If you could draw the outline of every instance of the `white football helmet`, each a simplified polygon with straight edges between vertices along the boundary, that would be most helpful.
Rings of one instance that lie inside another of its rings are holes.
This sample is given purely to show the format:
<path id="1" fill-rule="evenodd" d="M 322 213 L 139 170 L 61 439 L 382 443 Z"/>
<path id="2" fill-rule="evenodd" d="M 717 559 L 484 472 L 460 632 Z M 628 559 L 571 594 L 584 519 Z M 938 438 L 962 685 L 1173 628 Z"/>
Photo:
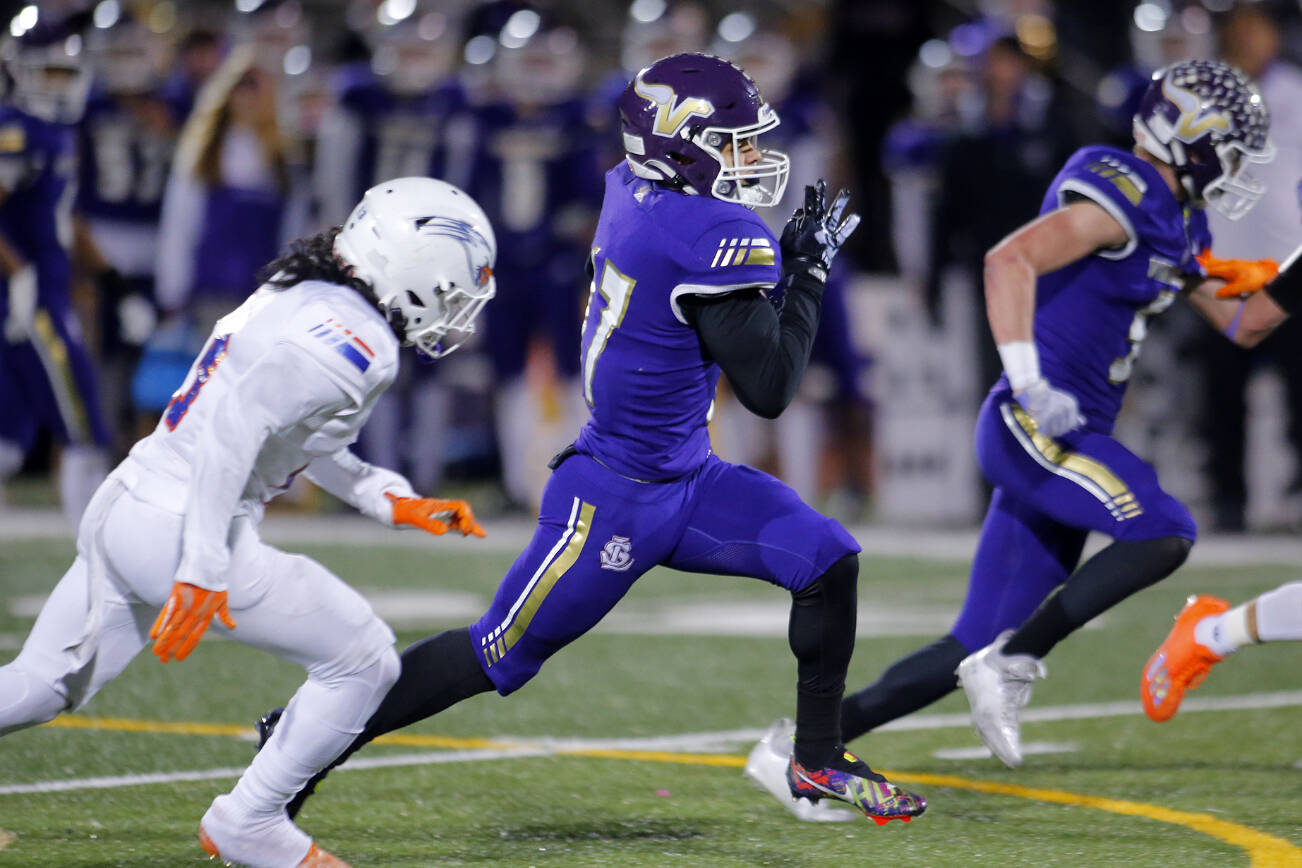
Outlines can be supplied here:
<path id="1" fill-rule="evenodd" d="M 469 195 L 451 184 L 428 177 L 404 177 L 384 182 L 369 189 L 344 223 L 334 242 L 334 253 L 351 268 L 354 276 L 370 285 L 390 322 L 403 334 L 404 346 L 412 346 L 430 358 L 441 358 L 456 349 L 474 332 L 474 319 L 495 292 L 494 264 L 497 250 L 495 236 L 485 213 Z"/>

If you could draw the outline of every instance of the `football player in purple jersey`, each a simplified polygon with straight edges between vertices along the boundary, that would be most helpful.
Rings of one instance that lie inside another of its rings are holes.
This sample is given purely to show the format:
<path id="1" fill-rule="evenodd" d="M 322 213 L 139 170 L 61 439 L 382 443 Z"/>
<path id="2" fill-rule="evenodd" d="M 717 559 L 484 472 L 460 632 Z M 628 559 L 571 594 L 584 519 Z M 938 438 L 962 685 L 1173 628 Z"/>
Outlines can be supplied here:
<path id="1" fill-rule="evenodd" d="M 580 358 L 579 345 L 586 249 L 601 201 L 602 166 L 579 87 L 584 60 L 575 29 L 557 15 L 510 2 L 496 7 L 505 18 L 493 33 L 497 44 L 490 66 L 493 97 L 472 111 L 479 147 L 466 189 L 482 203 L 502 239 L 496 274 L 502 304 L 488 313 L 484 347 L 493 365 L 495 426 L 504 488 L 511 503 L 530 509 L 539 502 L 545 481 L 541 459 L 563 446 L 587 414 L 578 387 Z M 545 430 L 543 403 L 525 375 L 530 347 L 539 338 L 550 348 L 560 398 L 554 403 L 564 424 Z"/>
<path id="2" fill-rule="evenodd" d="M 77 228 L 71 211 L 76 192 L 76 125 L 84 111 L 90 80 L 77 49 L 85 16 L 58 19 L 51 16 L 20 37 L 6 38 L 4 63 L 13 85 L 0 107 L 0 316 L 4 323 L 0 351 L 0 481 L 18 469 L 38 430 L 47 428 L 64 447 L 59 461 L 59 487 L 65 513 L 74 526 L 108 469 L 104 451 L 110 438 L 100 405 L 94 368 L 84 345 L 81 327 L 70 301 L 73 252 L 89 263 L 102 261 L 88 236 Z"/>
<path id="3" fill-rule="evenodd" d="M 678 54 L 660 60 L 636 74 L 620 100 L 625 160 L 607 173 L 605 196 L 589 259 L 593 278 L 582 336 L 582 390 L 592 414 L 573 445 L 554 458 L 534 537 L 506 574 L 487 613 L 473 625 L 419 641 L 403 654 L 403 673 L 352 748 L 490 689 L 506 696 L 529 682 L 548 658 L 597 624 L 645 571 L 660 565 L 689 572 L 755 577 L 785 589 L 793 595 L 788 635 L 798 670 L 794 748 L 784 770 L 788 798 L 843 800 L 880 823 L 921 815 L 926 800 L 896 787 L 844 748 L 840 731 L 841 695 L 854 641 L 859 547 L 844 528 L 805 505 L 787 485 L 749 467 L 727 463 L 712 454 L 707 426 L 721 369 L 745 406 L 773 418 L 789 404 L 808 361 L 829 264 L 858 222 L 843 192 L 827 205 L 822 182 L 810 188 L 778 240 L 751 208 L 771 206 L 782 197 L 789 166 L 786 155 L 759 147 L 758 137 L 776 127 L 779 120 L 742 69 L 711 55 Z M 310 787 L 288 806 L 296 812 Z"/>
<path id="4" fill-rule="evenodd" d="M 974 436 L 981 470 L 995 488 L 971 568 L 968 596 L 950 633 L 891 665 L 876 682 L 845 699 L 842 732 L 849 740 L 930 704 L 962 684 L 972 705 L 974 723 L 989 749 L 1010 768 L 1022 761 L 1018 717 L 1049 650 L 1080 626 L 1140 590 L 1166 577 L 1184 562 L 1197 533 L 1187 508 L 1159 486 L 1155 470 L 1110 435 L 1150 317 L 1163 311 L 1181 295 L 1236 344 L 1254 345 L 1297 304 L 1299 276 L 1288 268 L 1268 288 L 1244 301 L 1239 293 L 1262 288 L 1270 270 L 1204 255 L 1211 243 L 1204 208 L 1242 216 L 1263 190 L 1251 177 L 1251 165 L 1271 159 L 1268 110 L 1258 92 L 1236 69 L 1219 62 L 1189 61 L 1156 72 L 1134 121 L 1135 148 L 1084 147 L 1067 161 L 1044 197 L 1040 215 L 995 246 L 985 257 L 986 310 L 1005 370 L 981 408 Z M 1082 547 L 1091 529 L 1115 541 L 1081 565 Z"/>

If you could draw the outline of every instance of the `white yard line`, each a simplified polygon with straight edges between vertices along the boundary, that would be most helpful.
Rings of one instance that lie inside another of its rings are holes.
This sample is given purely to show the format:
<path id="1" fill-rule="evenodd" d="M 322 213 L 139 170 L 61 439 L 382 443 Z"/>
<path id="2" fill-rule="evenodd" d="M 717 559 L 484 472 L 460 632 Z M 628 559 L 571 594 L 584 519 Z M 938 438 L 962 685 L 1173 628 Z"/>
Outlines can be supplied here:
<path id="1" fill-rule="evenodd" d="M 634 738 L 579 739 L 503 736 L 492 739 L 512 746 L 501 749 L 454 750 L 400 754 L 351 759 L 341 770 L 406 767 L 452 763 L 549 756 L 566 752 L 586 750 L 670 751 L 697 753 L 719 753 L 756 741 L 764 734 L 765 728 L 755 728 Z M 0 786 L 0 796 L 118 788 L 147 784 L 174 783 L 237 778 L 244 768 L 229 767 L 203 770 L 67 779 Z M 1185 699 L 1180 713 L 1283 708 L 1302 706 L 1302 690 Z M 1141 703 L 1130 701 L 1036 707 L 1022 712 L 1021 721 L 1039 723 L 1142 715 Z M 912 715 L 881 727 L 881 731 L 917 731 L 970 726 L 969 714 Z"/>

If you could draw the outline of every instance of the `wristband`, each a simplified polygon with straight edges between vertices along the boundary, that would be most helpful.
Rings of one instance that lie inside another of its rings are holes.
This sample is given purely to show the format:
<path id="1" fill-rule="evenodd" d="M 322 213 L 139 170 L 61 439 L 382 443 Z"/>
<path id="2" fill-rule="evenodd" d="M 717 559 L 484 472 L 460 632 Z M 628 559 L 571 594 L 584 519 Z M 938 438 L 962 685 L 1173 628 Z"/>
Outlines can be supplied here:
<path id="1" fill-rule="evenodd" d="M 1277 277 L 1264 287 L 1264 292 L 1282 309 L 1291 316 L 1302 309 L 1302 264 L 1299 263 L 1302 247 L 1298 247 L 1281 266 Z"/>
<path id="2" fill-rule="evenodd" d="M 997 349 L 1010 384 L 1014 392 L 1020 392 L 1041 379 L 1038 351 L 1033 341 L 1016 341 L 997 345 Z"/>

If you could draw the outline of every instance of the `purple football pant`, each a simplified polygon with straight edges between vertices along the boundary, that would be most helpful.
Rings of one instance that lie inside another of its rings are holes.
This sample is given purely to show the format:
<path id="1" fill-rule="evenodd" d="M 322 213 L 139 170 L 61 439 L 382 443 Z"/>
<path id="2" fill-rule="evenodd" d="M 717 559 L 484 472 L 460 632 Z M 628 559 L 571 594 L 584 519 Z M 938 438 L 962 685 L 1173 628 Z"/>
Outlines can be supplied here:
<path id="1" fill-rule="evenodd" d="M 29 340 L 11 344 L 0 335 L 0 406 L 6 409 L 0 416 L 0 440 L 14 443 L 25 451 L 31 446 L 38 428 L 51 430 L 58 441 L 78 445 L 108 445 L 109 436 L 100 405 L 92 363 L 83 343 L 79 323 L 68 307 L 50 308 L 39 306 L 35 315 L 34 336 Z"/>
<path id="2" fill-rule="evenodd" d="M 551 655 L 595 626 L 642 574 L 658 564 L 688 572 L 755 577 L 795 592 L 815 580 L 840 559 L 861 549 L 840 524 L 814 511 L 780 480 L 746 466 L 727 463 L 712 455 L 699 469 L 675 481 L 660 483 L 637 482 L 614 473 L 590 457 L 582 454 L 570 457 L 556 469 L 545 488 L 536 534 L 505 576 L 487 613 L 469 629 L 482 666 L 500 694 L 507 695 L 527 683 Z"/>
<path id="3" fill-rule="evenodd" d="M 1076 569 L 1088 531 L 1098 531 L 1119 540 L 1141 540 L 1177 536 L 1194 541 L 1197 529 L 1185 506 L 1161 488 L 1154 469 L 1109 435 L 1081 429 L 1055 439 L 1041 436 L 1007 389 L 993 391 L 982 406 L 976 428 L 976 452 L 983 474 L 995 487 L 972 566 L 967 598 L 951 632 L 969 652 L 986 646 L 1001 632 L 1018 626 Z"/>

